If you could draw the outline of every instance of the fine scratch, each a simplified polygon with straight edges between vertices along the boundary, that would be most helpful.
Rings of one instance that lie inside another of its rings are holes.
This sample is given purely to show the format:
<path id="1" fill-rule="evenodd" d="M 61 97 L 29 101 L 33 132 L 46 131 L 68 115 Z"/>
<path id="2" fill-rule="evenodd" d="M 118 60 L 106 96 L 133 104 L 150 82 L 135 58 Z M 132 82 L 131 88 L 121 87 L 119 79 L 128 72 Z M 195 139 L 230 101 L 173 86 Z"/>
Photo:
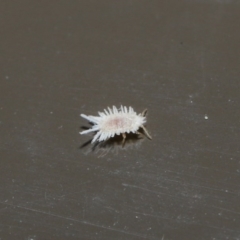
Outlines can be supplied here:
<path id="1" fill-rule="evenodd" d="M 140 238 L 149 239 L 156 239 L 154 238 L 150 238 L 145 235 L 142 235 L 131 232 L 129 232 L 122 230 L 117 229 L 106 226 L 104 226 L 97 224 L 86 221 L 80 220 L 75 219 L 70 217 L 66 217 L 59 215 L 46 212 L 35 209 L 30 208 L 21 206 L 19 205 L 9 204 L 4 202 L 0 202 L 1 203 L 6 205 L 15 207 L 26 210 L 42 214 L 45 214 L 54 217 L 59 218 L 76 222 L 83 224 L 84 224 L 100 228 L 106 229 L 112 231 L 118 232 L 129 235 L 136 236 Z"/>
<path id="2" fill-rule="evenodd" d="M 212 205 L 211 207 L 225 211 L 229 212 L 240 215 L 240 212 L 234 211 L 233 211 L 229 209 L 218 207 Z"/>
<path id="3" fill-rule="evenodd" d="M 151 190 L 150 190 L 146 188 L 138 187 L 140 186 L 131 185 L 123 183 L 121 184 L 125 187 L 135 188 L 143 190 L 149 192 L 157 194 L 168 195 L 166 196 L 176 197 L 176 196 L 164 193 Z"/>

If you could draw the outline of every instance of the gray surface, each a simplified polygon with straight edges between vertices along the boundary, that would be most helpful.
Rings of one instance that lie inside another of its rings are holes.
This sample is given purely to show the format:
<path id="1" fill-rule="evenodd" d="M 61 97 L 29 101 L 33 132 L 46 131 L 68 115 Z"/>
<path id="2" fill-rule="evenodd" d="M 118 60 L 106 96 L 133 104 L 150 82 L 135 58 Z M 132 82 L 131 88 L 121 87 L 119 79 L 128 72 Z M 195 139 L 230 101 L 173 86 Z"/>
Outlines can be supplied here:
<path id="1" fill-rule="evenodd" d="M 0 239 L 165 239 L 240 239 L 240 161 L 239 80 L 240 6 L 239 1 L 178 1 L 95 1 L 14 1 L 4 1 L 0 3 L 1 15 L 0 64 L 0 151 L 1 155 L 0 180 Z M 109 145 L 91 152 L 91 145 L 81 146 L 91 139 L 91 135 L 82 136 L 78 133 L 82 127 L 89 127 L 88 123 L 79 117 L 80 113 L 95 115 L 106 107 L 119 104 L 130 105 L 140 113 L 146 106 L 149 111 L 147 126 L 153 137 L 152 142 L 146 139 L 136 140 L 130 137 L 124 149 L 118 146 L 116 141 Z"/>

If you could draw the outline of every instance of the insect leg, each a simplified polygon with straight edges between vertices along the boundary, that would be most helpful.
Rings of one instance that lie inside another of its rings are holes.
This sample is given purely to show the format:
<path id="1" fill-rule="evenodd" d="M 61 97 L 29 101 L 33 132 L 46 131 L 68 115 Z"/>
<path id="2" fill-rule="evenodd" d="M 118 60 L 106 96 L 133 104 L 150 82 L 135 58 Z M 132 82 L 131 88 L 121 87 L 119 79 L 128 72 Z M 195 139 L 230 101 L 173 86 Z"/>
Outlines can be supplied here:
<path id="1" fill-rule="evenodd" d="M 145 109 L 141 114 L 141 116 L 145 117 L 147 115 L 147 111 L 149 110 Z"/>
<path id="2" fill-rule="evenodd" d="M 122 147 L 124 147 L 125 142 L 126 138 L 126 134 L 124 133 L 122 133 L 123 140 L 122 141 Z"/>
<path id="3" fill-rule="evenodd" d="M 141 127 L 144 131 L 144 132 L 149 139 L 153 139 L 152 138 L 145 127 L 142 125 Z"/>

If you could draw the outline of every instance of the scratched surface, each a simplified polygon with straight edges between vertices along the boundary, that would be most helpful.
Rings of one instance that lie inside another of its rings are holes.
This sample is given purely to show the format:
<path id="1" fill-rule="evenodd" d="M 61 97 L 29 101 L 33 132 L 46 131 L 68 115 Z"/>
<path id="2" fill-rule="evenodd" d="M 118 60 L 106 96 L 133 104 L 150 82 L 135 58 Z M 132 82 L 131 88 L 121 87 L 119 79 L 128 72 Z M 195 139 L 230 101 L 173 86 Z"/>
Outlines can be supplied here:
<path id="1" fill-rule="evenodd" d="M 0 29 L 1 33 L 0 46 L 0 164 L 0 239 L 46 240 L 51 239 L 132 239 L 166 240 L 177 239 L 240 239 L 240 93 L 240 61 L 239 2 L 234 0 L 184 1 L 141 1 L 137 0 L 129 1 L 27 1 L 1 1 Z M 93 135 L 79 135 L 79 131 L 90 125 L 79 117 L 80 112 L 92 115 L 114 104 L 132 105 L 139 113 L 147 107 L 149 111 L 147 127 L 153 137 L 152 141 L 129 136 L 123 149 L 119 143 L 119 139 L 92 147 L 88 142 Z"/>

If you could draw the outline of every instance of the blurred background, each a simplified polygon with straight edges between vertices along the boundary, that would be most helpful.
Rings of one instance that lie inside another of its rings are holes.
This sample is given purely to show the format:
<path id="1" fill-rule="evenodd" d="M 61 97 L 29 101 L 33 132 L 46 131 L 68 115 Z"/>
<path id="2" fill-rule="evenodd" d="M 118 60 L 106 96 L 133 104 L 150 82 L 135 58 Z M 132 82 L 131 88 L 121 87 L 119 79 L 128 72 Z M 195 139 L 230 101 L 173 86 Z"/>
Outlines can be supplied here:
<path id="1" fill-rule="evenodd" d="M 128 0 L 46 1 L 15 0 L 0 2 L 0 65 L 0 239 L 46 240 L 51 239 L 163 239 L 240 239 L 240 113 L 240 85 L 240 33 L 239 29 L 240 15 L 240 2 L 235 0 L 168 0 L 158 1 Z M 91 145 L 90 141 L 93 135 L 80 135 L 78 131 L 91 126 L 79 114 L 95 115 L 107 106 L 131 106 L 139 113 L 148 108 L 147 127 L 153 138 L 152 142 L 144 137 L 128 136 L 125 146 L 121 148 L 121 139 L 117 138 L 101 144 Z"/>

